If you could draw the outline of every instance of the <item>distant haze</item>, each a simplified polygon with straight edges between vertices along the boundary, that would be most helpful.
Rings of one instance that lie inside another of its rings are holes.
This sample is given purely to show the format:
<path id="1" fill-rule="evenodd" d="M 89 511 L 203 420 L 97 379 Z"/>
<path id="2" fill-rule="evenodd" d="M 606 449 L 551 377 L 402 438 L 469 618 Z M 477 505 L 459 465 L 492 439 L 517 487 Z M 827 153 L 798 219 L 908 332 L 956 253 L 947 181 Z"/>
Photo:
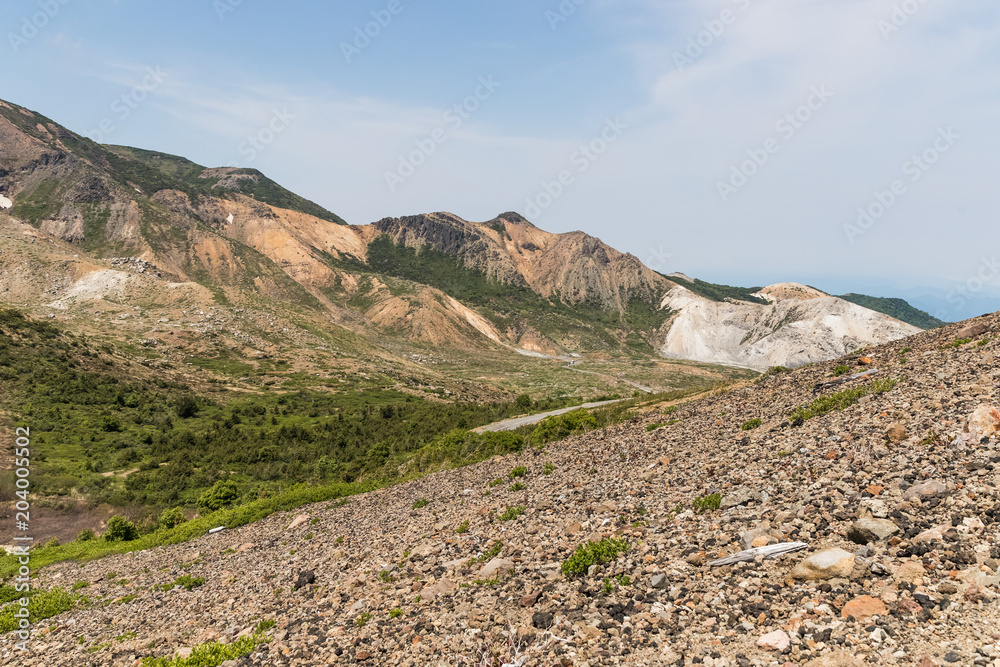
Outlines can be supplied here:
<path id="1" fill-rule="evenodd" d="M 124 3 L 111 0 L 59 3 L 41 20 L 38 0 L 11 0 L 6 7 L 4 96 L 102 142 L 139 146 L 186 156 L 202 164 L 251 166 L 355 223 L 442 209 L 478 221 L 514 209 L 549 231 L 585 230 L 663 273 L 679 271 L 708 280 L 747 285 L 796 280 L 831 292 L 899 296 L 949 321 L 1000 308 L 1000 235 L 997 223 L 1000 163 L 999 12 L 990 0 L 931 3 L 849 0 L 791 3 L 778 0 L 609 0 L 476 3 L 394 0 L 336 3 L 307 0 L 290 6 L 222 0 L 191 3 Z"/>

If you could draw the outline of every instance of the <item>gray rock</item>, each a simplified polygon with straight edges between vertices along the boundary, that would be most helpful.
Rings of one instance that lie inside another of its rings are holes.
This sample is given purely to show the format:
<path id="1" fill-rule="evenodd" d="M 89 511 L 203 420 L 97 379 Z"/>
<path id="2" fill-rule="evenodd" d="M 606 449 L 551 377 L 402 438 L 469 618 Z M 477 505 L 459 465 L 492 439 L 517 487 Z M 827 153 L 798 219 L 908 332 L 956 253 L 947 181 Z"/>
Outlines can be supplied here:
<path id="1" fill-rule="evenodd" d="M 855 562 L 855 556 L 847 551 L 837 548 L 832 548 L 821 551 L 806 558 L 792 570 L 791 576 L 796 579 L 817 581 L 850 576 L 854 568 Z"/>
<path id="2" fill-rule="evenodd" d="M 859 544 L 867 544 L 873 542 L 883 541 L 900 531 L 899 527 L 891 520 L 874 518 L 866 516 L 854 522 L 847 535 L 848 539 Z"/>
<path id="3" fill-rule="evenodd" d="M 664 589 L 668 586 L 667 576 L 661 573 L 652 576 L 651 583 L 652 588 L 657 589 Z"/>

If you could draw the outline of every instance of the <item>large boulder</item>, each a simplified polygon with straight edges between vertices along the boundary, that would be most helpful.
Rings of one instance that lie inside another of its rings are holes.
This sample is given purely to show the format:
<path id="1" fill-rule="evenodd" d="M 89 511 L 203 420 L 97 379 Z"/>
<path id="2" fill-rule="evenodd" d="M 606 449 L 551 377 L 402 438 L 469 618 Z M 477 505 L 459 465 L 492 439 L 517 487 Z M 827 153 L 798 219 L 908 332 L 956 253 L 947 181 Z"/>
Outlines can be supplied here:
<path id="1" fill-rule="evenodd" d="M 864 516 L 853 523 L 852 527 L 848 531 L 847 537 L 853 542 L 861 544 L 884 541 L 901 530 L 893 521 L 886 519 L 875 518 L 868 516 Z"/>
<path id="2" fill-rule="evenodd" d="M 832 548 L 821 551 L 806 558 L 793 568 L 791 575 L 794 579 L 812 581 L 821 581 L 840 577 L 845 578 L 849 577 L 854 569 L 855 561 L 854 555 L 840 548 Z"/>

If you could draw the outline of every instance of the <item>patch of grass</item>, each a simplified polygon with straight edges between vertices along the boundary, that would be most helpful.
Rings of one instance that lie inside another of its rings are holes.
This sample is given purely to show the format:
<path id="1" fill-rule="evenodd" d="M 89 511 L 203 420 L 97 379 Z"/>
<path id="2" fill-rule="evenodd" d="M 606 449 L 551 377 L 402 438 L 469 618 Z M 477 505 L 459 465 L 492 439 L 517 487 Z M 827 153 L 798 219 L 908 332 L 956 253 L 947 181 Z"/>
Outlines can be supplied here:
<path id="1" fill-rule="evenodd" d="M 192 577 L 188 575 L 182 575 L 172 582 L 158 585 L 154 587 L 156 590 L 165 591 L 173 590 L 176 586 L 180 586 L 189 591 L 201 586 L 205 583 L 205 579 L 201 577 Z"/>
<path id="2" fill-rule="evenodd" d="M 527 468 L 523 466 L 518 466 L 511 471 L 508 476 L 512 479 L 523 477 L 527 472 Z"/>
<path id="3" fill-rule="evenodd" d="M 543 474 L 547 476 L 552 474 L 555 469 L 555 465 L 550 462 L 546 462 L 544 466 Z"/>
<path id="4" fill-rule="evenodd" d="M 965 338 L 960 338 L 951 343 L 951 347 L 958 348 L 962 346 L 971 342 L 971 339 Z"/>
<path id="5" fill-rule="evenodd" d="M 468 532 L 469 528 L 469 522 L 470 521 L 466 520 L 461 523 L 456 530 L 456 533 L 461 534 Z"/>
<path id="6" fill-rule="evenodd" d="M 390 618 L 396 618 L 400 617 L 403 613 L 401 609 L 399 608 L 394 608 L 390 610 L 389 609 L 389 614 Z"/>
<path id="7" fill-rule="evenodd" d="M 896 386 L 898 381 L 890 378 L 883 378 L 860 386 L 815 399 L 809 405 L 800 407 L 794 411 L 790 417 L 793 421 L 798 419 L 807 420 L 813 417 L 833 411 L 842 410 L 854 404 L 865 396 L 882 394 L 889 391 Z"/>
<path id="8" fill-rule="evenodd" d="M 698 513 L 702 513 L 706 511 L 713 511 L 720 508 L 722 497 L 720 493 L 713 493 L 713 494 L 695 499 L 693 502 L 693 506 Z"/>
<path id="9" fill-rule="evenodd" d="M 654 431 L 667 425 L 667 422 L 659 422 L 650 424 L 645 427 L 645 430 L 648 432 Z"/>
<path id="10" fill-rule="evenodd" d="M 562 564 L 561 569 L 564 575 L 568 577 L 585 575 L 591 565 L 599 565 L 611 562 L 618 558 L 620 554 L 627 552 L 631 547 L 626 539 L 617 539 L 608 537 L 598 541 L 592 541 L 578 546 L 573 554 Z"/>
<path id="11" fill-rule="evenodd" d="M 519 491 L 524 489 L 527 488 L 526 485 L 521 482 L 516 482 L 515 484 L 511 485 L 512 486 L 508 489 L 513 492 Z"/>
<path id="12" fill-rule="evenodd" d="M 838 377 L 846 374 L 851 371 L 850 367 L 846 365 L 839 365 L 834 368 L 833 372 L 834 376 Z"/>
<path id="13" fill-rule="evenodd" d="M 757 428 L 761 425 L 762 421 L 758 418 L 754 418 L 743 423 L 741 427 L 741 431 L 746 431 L 751 430 Z"/>
<path id="14" fill-rule="evenodd" d="M 413 509 L 420 509 L 427 506 L 429 503 L 428 499 L 422 498 L 415 501 L 412 506 Z"/>
<path id="15" fill-rule="evenodd" d="M 516 519 L 522 515 L 526 508 L 522 505 L 517 505 L 519 506 L 508 507 L 503 514 L 498 517 L 500 521 L 508 521 Z"/>
<path id="16" fill-rule="evenodd" d="M 488 483 L 488 487 L 492 488 L 504 483 L 504 480 L 501 478 L 497 478 Z"/>
<path id="17" fill-rule="evenodd" d="M 28 598 L 28 613 L 32 622 L 37 622 L 60 614 L 70 610 L 79 604 L 85 604 L 90 601 L 85 597 L 67 592 L 64 588 L 59 587 L 47 590 L 37 591 Z M 12 631 L 18 628 L 18 619 L 14 617 L 15 610 L 21 608 L 19 602 L 13 601 L 0 610 L 0 634 Z"/>
<path id="18" fill-rule="evenodd" d="M 259 645 L 264 644 L 270 641 L 270 637 L 259 630 L 252 635 L 246 636 L 228 644 L 213 641 L 195 647 L 188 658 L 164 658 L 144 657 L 140 663 L 140 667 L 216 667 L 229 660 L 235 660 L 249 654 Z"/>
<path id="19" fill-rule="evenodd" d="M 372 618 L 372 614 L 368 612 L 363 612 L 356 618 L 354 624 L 356 628 L 361 628 L 365 626 Z"/>

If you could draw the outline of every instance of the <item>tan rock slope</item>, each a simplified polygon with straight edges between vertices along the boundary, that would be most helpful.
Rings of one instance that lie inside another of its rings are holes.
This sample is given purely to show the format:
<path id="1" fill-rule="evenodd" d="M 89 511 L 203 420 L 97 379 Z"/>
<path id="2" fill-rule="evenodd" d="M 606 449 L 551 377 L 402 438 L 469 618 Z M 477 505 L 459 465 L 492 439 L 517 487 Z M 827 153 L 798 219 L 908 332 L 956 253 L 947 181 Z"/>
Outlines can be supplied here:
<path id="1" fill-rule="evenodd" d="M 40 667 L 133 665 L 140 657 L 184 655 L 211 639 L 229 642 L 250 634 L 263 618 L 276 622 L 261 645 L 231 665 L 574 665 L 706 665 L 710 667 L 870 665 L 1000 665 L 1000 365 L 1000 313 L 873 348 L 865 353 L 774 375 L 663 411 L 652 410 L 620 425 L 550 445 L 334 503 L 320 504 L 183 544 L 81 564 L 63 563 L 43 569 L 36 583 L 45 588 L 83 582 L 91 604 L 45 621 L 19 665 Z M 573 575 L 562 567 L 579 546 L 608 537 L 628 547 Z M 801 541 L 806 550 L 724 566 L 712 561 L 757 547 Z M 191 591 L 168 585 L 182 575 L 206 579 Z M 839 363 L 868 374 L 833 376 Z M 13 656 L 9 642 L 0 647 L 0 659 L 7 665 Z"/>

